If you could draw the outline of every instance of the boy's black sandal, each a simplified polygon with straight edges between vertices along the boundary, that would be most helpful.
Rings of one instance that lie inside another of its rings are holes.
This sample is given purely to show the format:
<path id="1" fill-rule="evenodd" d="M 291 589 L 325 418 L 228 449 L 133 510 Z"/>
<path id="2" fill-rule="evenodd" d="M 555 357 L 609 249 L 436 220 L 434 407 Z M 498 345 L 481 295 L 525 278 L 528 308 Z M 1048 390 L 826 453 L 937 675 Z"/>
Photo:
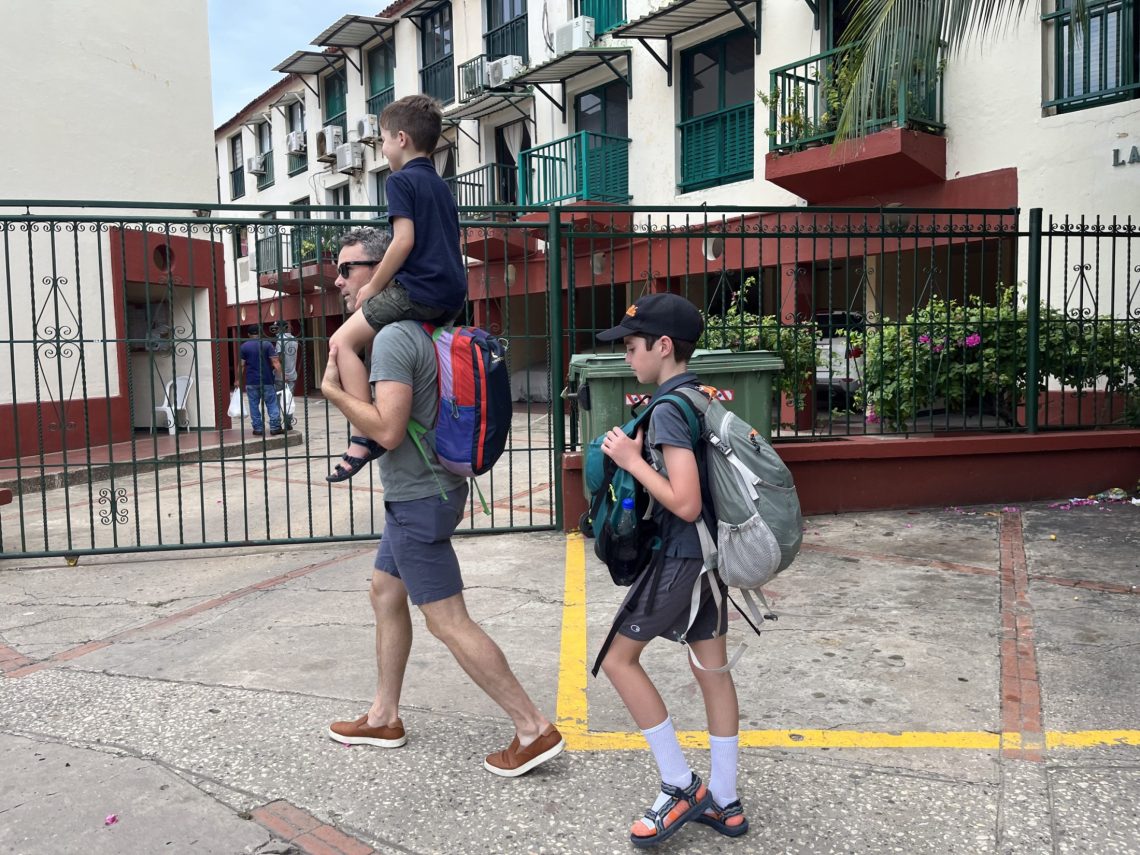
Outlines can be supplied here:
<path id="1" fill-rule="evenodd" d="M 740 801 L 736 800 L 722 808 L 714 802 L 699 816 L 695 818 L 696 822 L 710 826 L 723 835 L 730 837 L 740 836 L 747 832 L 749 828 L 748 820 L 743 815 L 743 809 Z M 728 820 L 740 815 L 742 821 L 735 824 L 729 824 Z"/>
<path id="2" fill-rule="evenodd" d="M 331 483 L 338 483 L 349 479 L 356 475 L 365 465 L 383 455 L 386 449 L 376 442 L 368 438 L 359 436 L 350 436 L 349 442 L 367 448 L 369 453 L 362 457 L 355 457 L 346 453 L 342 455 L 342 463 L 337 464 L 333 472 L 326 476 L 326 480 Z"/>
<path id="3" fill-rule="evenodd" d="M 691 783 L 685 789 L 662 782 L 661 791 L 670 798 L 659 810 L 647 809 L 644 816 L 653 825 L 654 833 L 642 835 L 636 834 L 631 831 L 630 840 L 635 847 L 644 848 L 657 845 L 673 836 L 685 823 L 702 815 L 704 811 L 713 805 L 711 794 L 703 784 L 700 777 L 693 773 Z M 686 810 L 666 825 L 667 816 L 675 809 L 681 801 L 687 802 L 689 806 Z M 634 827 L 641 823 L 640 819 Z"/>

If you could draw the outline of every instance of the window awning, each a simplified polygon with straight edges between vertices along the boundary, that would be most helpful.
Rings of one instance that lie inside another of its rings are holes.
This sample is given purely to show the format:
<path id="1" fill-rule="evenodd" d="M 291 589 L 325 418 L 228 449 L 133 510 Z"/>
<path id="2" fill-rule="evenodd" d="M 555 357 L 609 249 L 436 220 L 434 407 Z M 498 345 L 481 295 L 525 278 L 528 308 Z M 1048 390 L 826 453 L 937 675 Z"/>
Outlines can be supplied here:
<path id="1" fill-rule="evenodd" d="M 480 119 L 497 112 L 509 108 L 514 108 L 528 121 L 531 117 L 523 108 L 523 102 L 534 99 L 533 93 L 529 91 L 516 92 L 504 91 L 487 91 L 467 102 L 445 111 L 443 115 L 444 120 Z"/>
<path id="2" fill-rule="evenodd" d="M 672 86 L 673 51 L 672 44 L 673 38 L 728 15 L 735 15 L 743 25 L 751 31 L 755 39 L 756 54 L 760 54 L 761 46 L 760 22 L 761 18 L 761 0 L 675 0 L 670 4 L 614 29 L 610 35 L 616 38 L 636 39 L 667 72 L 668 85 Z M 646 41 L 648 39 L 666 40 L 665 58 L 661 57 Z M 751 19 L 744 11 L 752 6 Z"/>
<path id="3" fill-rule="evenodd" d="M 337 63 L 344 60 L 344 56 L 340 54 L 331 54 L 315 51 L 303 51 L 297 51 L 273 68 L 274 71 L 303 75 L 312 75 L 328 69 L 335 69 Z"/>
<path id="4" fill-rule="evenodd" d="M 536 90 L 559 108 L 565 122 L 566 81 L 572 78 L 603 66 L 608 67 L 618 79 L 626 84 L 628 93 L 632 98 L 632 83 L 629 71 L 630 48 L 594 47 L 569 51 L 523 71 L 509 81 L 511 85 L 533 85 Z M 543 88 L 542 84 L 561 84 L 563 98 L 561 104 Z M 624 67 L 624 73 L 619 67 Z"/>
<path id="5" fill-rule="evenodd" d="M 341 51 L 346 61 L 356 69 L 363 85 L 363 60 L 358 64 L 342 51 L 346 48 L 360 49 L 362 45 L 375 38 L 380 38 L 387 44 L 397 21 L 393 19 L 349 14 L 344 16 L 316 37 L 312 43 L 319 46 L 336 48 Z M 394 40 L 392 44 L 394 50 Z"/>
<path id="6" fill-rule="evenodd" d="M 397 23 L 396 19 L 350 14 L 342 17 L 313 40 L 312 44 L 325 47 L 358 48 L 375 38 L 385 39 Z"/>
<path id="7" fill-rule="evenodd" d="M 303 94 L 297 91 L 289 91 L 284 93 L 278 98 L 270 103 L 270 109 L 276 108 L 281 115 L 287 118 L 287 113 L 288 107 L 294 103 L 300 103 L 304 107 L 304 98 Z"/>
<path id="8" fill-rule="evenodd" d="M 297 51 L 272 69 L 282 73 L 297 75 L 305 86 L 316 96 L 318 104 L 320 103 L 320 93 L 306 80 L 306 76 L 315 75 L 326 70 L 336 70 L 339 63 L 345 61 L 346 57 L 340 53 L 330 53 L 314 51 Z"/>

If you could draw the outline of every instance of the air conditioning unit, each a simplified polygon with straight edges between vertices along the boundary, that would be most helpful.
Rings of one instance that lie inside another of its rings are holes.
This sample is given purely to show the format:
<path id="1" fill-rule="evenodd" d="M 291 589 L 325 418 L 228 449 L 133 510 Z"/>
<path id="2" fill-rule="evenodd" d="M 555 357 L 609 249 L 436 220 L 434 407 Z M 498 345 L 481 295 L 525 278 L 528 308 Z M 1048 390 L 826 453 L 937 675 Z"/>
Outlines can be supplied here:
<path id="1" fill-rule="evenodd" d="M 253 175 L 266 175 L 266 155 L 256 155 L 247 159 L 247 172 Z"/>
<path id="2" fill-rule="evenodd" d="M 508 55 L 487 63 L 487 85 L 491 87 L 501 86 L 521 73 L 524 67 L 522 58 L 517 55 Z"/>
<path id="3" fill-rule="evenodd" d="M 468 100 L 482 93 L 487 85 L 487 70 L 490 64 L 485 58 L 478 62 L 465 63 L 461 68 L 460 93 L 461 100 Z"/>
<path id="4" fill-rule="evenodd" d="M 337 148 L 344 143 L 344 131 L 339 125 L 330 125 L 322 128 L 317 136 L 317 159 L 322 162 L 332 163 L 336 161 Z"/>
<path id="5" fill-rule="evenodd" d="M 287 152 L 290 154 L 301 154 L 305 152 L 307 148 L 307 139 L 305 131 L 295 131 L 287 133 Z"/>
<path id="6" fill-rule="evenodd" d="M 363 148 L 361 143 L 354 141 L 338 146 L 335 151 L 336 170 L 341 173 L 350 173 L 362 170 L 363 166 Z"/>
<path id="7" fill-rule="evenodd" d="M 357 127 L 358 139 L 362 142 L 370 143 L 378 141 L 380 137 L 378 116 L 374 114 L 366 114 L 357 121 Z"/>
<path id="8" fill-rule="evenodd" d="M 580 16 L 570 20 L 565 24 L 555 29 L 554 38 L 554 51 L 556 56 L 578 49 L 592 46 L 595 34 L 595 28 L 594 19 L 589 16 Z"/>

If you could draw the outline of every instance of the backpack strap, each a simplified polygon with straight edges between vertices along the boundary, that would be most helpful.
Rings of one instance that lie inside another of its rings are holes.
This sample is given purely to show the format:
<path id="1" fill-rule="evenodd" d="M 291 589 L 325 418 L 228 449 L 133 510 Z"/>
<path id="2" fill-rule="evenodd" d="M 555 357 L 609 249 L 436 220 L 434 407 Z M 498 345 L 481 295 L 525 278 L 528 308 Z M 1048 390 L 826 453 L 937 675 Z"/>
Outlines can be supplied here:
<path id="1" fill-rule="evenodd" d="M 700 538 L 703 560 L 702 569 L 694 583 L 690 605 L 690 612 L 686 635 L 694 624 L 700 609 L 702 584 L 706 575 L 718 614 L 722 603 L 716 571 L 718 560 L 716 537 L 710 530 L 704 514 L 695 523 Z M 691 386 L 683 386 L 661 399 L 674 401 L 689 417 L 694 446 L 702 438 L 712 444 L 714 437 L 706 423 L 695 427 L 698 412 L 703 422 L 710 401 L 700 390 Z M 747 644 L 742 641 L 731 655 L 726 665 L 715 668 L 708 668 L 701 664 L 691 646 L 687 645 L 691 662 L 698 670 L 714 672 L 726 672 L 732 669 L 747 649 Z M 745 614 L 730 596 L 729 600 L 759 635 L 758 625 L 762 625 L 763 619 L 749 592 L 741 590 L 745 602 L 755 619 L 755 623 Z M 767 602 L 760 591 L 759 596 L 767 608 Z"/>

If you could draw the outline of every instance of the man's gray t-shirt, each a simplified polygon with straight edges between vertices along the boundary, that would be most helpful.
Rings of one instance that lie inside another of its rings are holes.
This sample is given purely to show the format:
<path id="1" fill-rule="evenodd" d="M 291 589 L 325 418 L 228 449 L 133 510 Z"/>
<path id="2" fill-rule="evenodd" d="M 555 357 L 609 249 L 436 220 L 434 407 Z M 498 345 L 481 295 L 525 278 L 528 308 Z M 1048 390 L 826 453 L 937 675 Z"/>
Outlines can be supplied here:
<path id="1" fill-rule="evenodd" d="M 412 321 L 398 321 L 382 328 L 375 337 L 372 352 L 370 382 L 392 381 L 411 386 L 413 390 L 411 419 L 428 428 L 434 427 L 438 404 L 437 368 L 434 344 L 419 323 Z M 427 434 L 427 451 L 433 465 L 429 468 L 409 435 L 396 449 L 391 449 L 378 460 L 385 501 L 408 501 L 439 495 L 441 486 L 447 491 L 457 488 L 466 480 L 440 467 L 434 454 L 434 430 Z"/>
<path id="2" fill-rule="evenodd" d="M 277 341 L 277 348 L 282 367 L 283 379 L 291 384 L 297 380 L 297 362 L 299 345 L 295 337 L 289 333 L 279 337 Z"/>

